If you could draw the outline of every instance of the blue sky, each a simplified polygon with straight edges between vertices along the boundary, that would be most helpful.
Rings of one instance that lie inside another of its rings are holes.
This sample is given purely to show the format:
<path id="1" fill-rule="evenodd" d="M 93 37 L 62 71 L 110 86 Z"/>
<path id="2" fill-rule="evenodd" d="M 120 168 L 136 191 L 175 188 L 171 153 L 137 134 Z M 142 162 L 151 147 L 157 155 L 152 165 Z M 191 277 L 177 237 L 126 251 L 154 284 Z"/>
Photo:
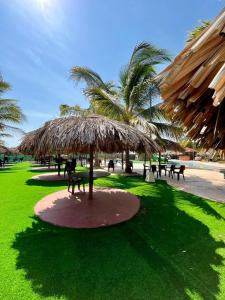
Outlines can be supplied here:
<path id="1" fill-rule="evenodd" d="M 123 65 L 127 63 L 133 48 L 138 41 L 149 41 L 159 47 L 168 49 L 174 57 L 183 48 L 187 32 L 198 25 L 198 20 L 212 19 L 220 12 L 225 5 L 225 0 L 0 0 L 0 21 L 1 35 L 0 58 L 0 71 L 6 81 L 11 84 L 13 88 L 5 97 L 17 99 L 27 117 L 27 121 L 20 126 L 27 132 L 38 127 L 51 118 L 58 116 L 60 103 L 65 103 L 70 105 L 79 104 L 84 107 L 89 104 L 82 94 L 82 86 L 74 84 L 69 78 L 69 71 L 73 65 L 87 66 L 95 70 L 106 80 L 117 80 L 119 71 Z M 6 140 L 8 147 L 17 145 L 21 137 L 18 135 Z"/>

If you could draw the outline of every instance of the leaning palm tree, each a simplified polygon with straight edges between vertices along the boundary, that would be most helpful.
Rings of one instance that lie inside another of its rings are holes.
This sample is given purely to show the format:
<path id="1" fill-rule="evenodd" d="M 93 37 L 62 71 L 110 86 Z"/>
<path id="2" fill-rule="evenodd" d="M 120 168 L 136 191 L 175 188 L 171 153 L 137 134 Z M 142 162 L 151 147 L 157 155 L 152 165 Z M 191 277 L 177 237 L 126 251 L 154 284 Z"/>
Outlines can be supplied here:
<path id="1" fill-rule="evenodd" d="M 24 114 L 23 114 L 21 109 L 17 104 L 16 100 L 2 98 L 1 96 L 10 89 L 10 85 L 6 82 L 0 77 L 0 137 L 9 136 L 11 135 L 7 132 L 10 131 L 19 131 L 21 130 L 16 127 L 10 125 L 13 124 L 18 124 L 22 122 L 25 118 Z"/>
<path id="2" fill-rule="evenodd" d="M 186 42 L 188 43 L 190 42 L 199 36 L 211 23 L 211 21 L 207 20 L 202 20 L 201 22 L 200 20 L 200 25 L 196 27 L 188 33 L 187 40 Z"/>
<path id="3" fill-rule="evenodd" d="M 90 112 L 90 108 L 84 109 L 86 108 L 81 108 L 80 105 L 70 106 L 66 104 L 61 104 L 59 108 L 61 117 L 66 116 L 84 116 L 89 114 Z"/>
<path id="4" fill-rule="evenodd" d="M 157 134 L 164 134 L 174 136 L 178 133 L 177 126 L 165 122 L 165 117 L 159 105 L 155 105 L 149 108 L 149 102 L 159 94 L 158 84 L 154 79 L 156 73 L 155 66 L 171 59 L 166 50 L 157 48 L 151 44 L 145 42 L 137 45 L 134 49 L 129 62 L 122 70 L 119 75 L 119 86 L 115 86 L 110 82 L 104 82 L 99 74 L 88 68 L 82 67 L 73 67 L 71 71 L 71 78 L 77 82 L 81 80 L 86 81 L 86 87 L 83 93 L 89 98 L 97 113 L 123 122 L 126 124 L 136 126 L 150 132 Z M 125 172 L 129 167 L 129 150 L 125 150 L 125 164 L 126 162 Z"/>

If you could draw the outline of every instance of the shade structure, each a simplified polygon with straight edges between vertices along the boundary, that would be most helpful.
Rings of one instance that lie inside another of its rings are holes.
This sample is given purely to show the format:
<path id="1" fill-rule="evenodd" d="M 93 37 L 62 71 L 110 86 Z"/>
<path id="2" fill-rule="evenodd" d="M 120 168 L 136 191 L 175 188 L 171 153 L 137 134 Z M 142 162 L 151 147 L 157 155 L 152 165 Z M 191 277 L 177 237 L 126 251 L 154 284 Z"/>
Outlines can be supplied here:
<path id="1" fill-rule="evenodd" d="M 58 118 L 45 123 L 45 125 L 36 131 L 25 137 L 25 138 L 19 148 L 22 151 L 29 151 L 29 142 L 30 144 L 32 154 L 39 155 L 69 153 L 90 153 L 89 187 L 89 198 L 92 198 L 93 188 L 93 156 L 94 152 L 104 152 L 111 153 L 124 151 L 128 149 L 134 151 L 150 153 L 159 151 L 160 147 L 155 142 L 142 132 L 130 126 L 101 116 L 93 115 L 94 116 L 80 117 L 70 116 L 68 117 Z"/>
<path id="2" fill-rule="evenodd" d="M 13 147 L 9 148 L 9 149 L 11 153 L 11 154 L 16 155 L 20 154 L 20 152 L 18 148 L 19 147 Z"/>
<path id="3" fill-rule="evenodd" d="M 29 131 L 31 132 L 26 133 L 20 145 L 17 147 L 18 151 L 24 154 L 30 155 L 34 155 L 35 153 L 35 147 L 37 142 L 36 141 L 36 137 L 40 129 L 36 129 L 38 130 Z"/>
<path id="4" fill-rule="evenodd" d="M 185 149 L 178 143 L 174 141 L 163 138 L 159 138 L 161 139 L 155 139 L 156 143 L 160 145 L 163 151 L 167 151 L 168 149 L 168 151 L 181 152 L 185 152 Z"/>
<path id="5" fill-rule="evenodd" d="M 164 101 L 163 107 L 170 116 L 175 120 L 180 120 L 191 138 L 197 141 L 199 145 L 206 148 L 225 149 L 225 126 L 224 122 L 225 106 L 225 12 L 225 8 L 206 30 L 205 29 L 201 35 L 189 43 L 167 68 L 159 74 L 158 79 L 160 82 L 160 87 L 161 95 Z"/>
<path id="6" fill-rule="evenodd" d="M 3 145 L 0 144 L 0 154 L 10 154 L 11 153 L 10 149 L 9 149 Z"/>

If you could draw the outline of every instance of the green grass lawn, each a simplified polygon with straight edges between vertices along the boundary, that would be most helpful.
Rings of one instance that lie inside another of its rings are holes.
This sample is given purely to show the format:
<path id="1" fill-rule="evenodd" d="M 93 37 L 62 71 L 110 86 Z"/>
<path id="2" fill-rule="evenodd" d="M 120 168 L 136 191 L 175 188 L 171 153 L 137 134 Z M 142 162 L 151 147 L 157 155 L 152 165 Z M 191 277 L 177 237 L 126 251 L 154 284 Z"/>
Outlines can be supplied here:
<path id="1" fill-rule="evenodd" d="M 225 300 L 225 206 L 176 190 L 162 181 L 152 184 L 145 183 L 141 178 L 113 176 L 96 180 L 95 185 L 107 186 L 125 189 L 141 198 L 141 209 L 137 216 L 128 222 L 107 228 L 86 230 L 78 230 L 56 227 L 43 222 L 34 216 L 33 209 L 35 203 L 45 195 L 65 188 L 66 182 L 43 182 L 30 179 L 36 173 L 29 171 L 29 164 L 23 163 L 0 171 L 0 271 L 0 299 L 7 300 L 55 299 L 88 300 L 145 300 L 220 299 Z"/>

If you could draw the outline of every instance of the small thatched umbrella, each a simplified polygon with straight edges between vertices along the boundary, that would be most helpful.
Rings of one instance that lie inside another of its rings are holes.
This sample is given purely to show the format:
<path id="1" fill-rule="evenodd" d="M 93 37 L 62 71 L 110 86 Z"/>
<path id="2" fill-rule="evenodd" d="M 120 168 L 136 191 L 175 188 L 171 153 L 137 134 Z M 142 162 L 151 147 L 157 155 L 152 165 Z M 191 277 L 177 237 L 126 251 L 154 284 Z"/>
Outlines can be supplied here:
<path id="1" fill-rule="evenodd" d="M 19 147 L 13 147 L 9 148 L 11 154 L 17 155 L 21 153 L 20 152 L 18 148 Z"/>
<path id="2" fill-rule="evenodd" d="M 216 149 L 225 149 L 225 128 L 224 124 L 225 106 L 225 13 L 225 8 L 209 27 L 205 29 L 201 35 L 189 43 L 184 49 L 166 69 L 159 75 L 161 96 L 165 100 L 163 106 L 168 114 L 174 119 L 182 121 L 190 137 L 198 142 L 200 146 L 207 148 L 212 147 Z"/>
<path id="3" fill-rule="evenodd" d="M 34 142 L 32 150 L 36 155 L 55 154 L 59 155 L 62 153 L 66 154 L 73 153 L 90 153 L 89 187 L 89 199 L 92 199 L 93 195 L 93 156 L 94 152 L 104 152 L 109 153 L 125 151 L 127 149 L 134 151 L 145 152 L 149 153 L 159 151 L 159 148 L 156 143 L 141 132 L 134 128 L 116 121 L 113 121 L 104 117 L 93 115 L 95 116 L 79 117 L 72 116 L 68 117 L 60 118 L 44 123 L 46 124 L 38 130 L 33 139 Z"/>
<path id="4" fill-rule="evenodd" d="M 171 151 L 180 152 L 184 152 L 184 148 L 178 143 L 174 141 L 163 138 L 156 138 L 155 142 L 161 147 L 161 151 L 159 151 L 159 164 L 160 166 L 161 158 L 161 153 L 162 149 L 164 151 Z"/>
<path id="5" fill-rule="evenodd" d="M 3 145 L 0 144 L 0 154 L 9 154 L 11 152 L 8 148 Z"/>
<path id="6" fill-rule="evenodd" d="M 155 140 L 157 144 L 161 146 L 161 147 L 164 151 L 169 150 L 167 151 L 183 152 L 184 152 L 184 148 L 178 143 L 174 141 L 163 138 L 160 138 Z"/>
<path id="7" fill-rule="evenodd" d="M 18 148 L 18 151 L 24 154 L 30 155 L 34 155 L 35 153 L 35 149 L 34 147 L 37 141 L 36 140 L 36 136 L 40 129 L 36 129 L 38 130 L 29 131 L 31 132 L 26 133 L 21 143 Z"/>

